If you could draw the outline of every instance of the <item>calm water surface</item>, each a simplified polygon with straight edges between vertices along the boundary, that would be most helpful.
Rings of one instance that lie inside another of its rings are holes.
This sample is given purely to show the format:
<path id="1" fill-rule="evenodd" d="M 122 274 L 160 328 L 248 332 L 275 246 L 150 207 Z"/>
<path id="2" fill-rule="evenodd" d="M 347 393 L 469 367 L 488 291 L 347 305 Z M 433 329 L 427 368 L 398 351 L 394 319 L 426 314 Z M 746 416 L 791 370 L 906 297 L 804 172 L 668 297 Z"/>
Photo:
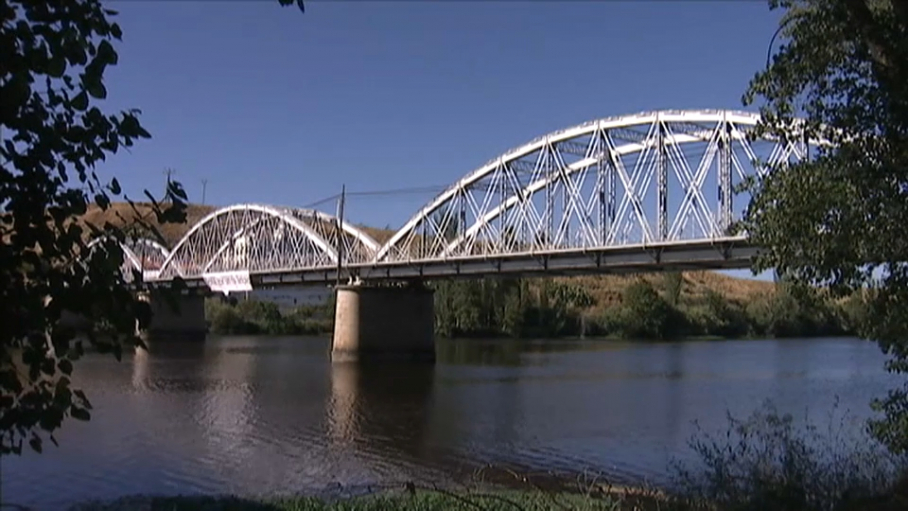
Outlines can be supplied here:
<path id="1" fill-rule="evenodd" d="M 745 415 L 770 398 L 781 410 L 826 417 L 836 399 L 856 416 L 854 430 L 868 413 L 868 399 L 883 394 L 895 381 L 881 369 L 885 358 L 874 344 L 848 339 L 620 344 L 591 341 L 438 341 L 439 361 L 435 366 L 391 364 L 359 365 L 330 363 L 326 339 L 248 337 L 211 339 L 203 345 L 155 346 L 119 363 L 105 357 L 89 356 L 78 366 L 79 381 L 96 407 L 91 423 L 68 422 L 59 436 L 61 448 L 49 447 L 45 454 L 2 459 L 2 500 L 52 511 L 89 498 L 107 499 L 129 494 L 262 493 L 318 492 L 330 487 L 408 480 L 457 480 L 484 464 L 509 465 L 524 470 L 595 471 L 623 481 L 665 481 L 670 461 L 691 455 L 686 443 L 695 432 L 694 419 L 706 430 L 724 429 L 726 412 Z"/>

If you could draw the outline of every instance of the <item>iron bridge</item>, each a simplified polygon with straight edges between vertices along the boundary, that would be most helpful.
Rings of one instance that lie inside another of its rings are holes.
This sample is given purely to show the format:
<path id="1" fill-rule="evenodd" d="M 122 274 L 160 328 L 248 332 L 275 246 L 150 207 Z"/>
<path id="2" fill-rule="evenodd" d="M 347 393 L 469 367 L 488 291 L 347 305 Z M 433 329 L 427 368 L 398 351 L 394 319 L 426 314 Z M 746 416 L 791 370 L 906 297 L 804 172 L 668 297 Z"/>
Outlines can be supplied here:
<path id="1" fill-rule="evenodd" d="M 750 199 L 734 189 L 747 178 L 765 176 L 770 170 L 804 158 L 815 141 L 784 142 L 754 133 L 760 116 L 749 112 L 714 110 L 666 110 L 599 119 L 536 138 L 493 159 L 459 179 L 419 210 L 383 244 L 356 226 L 321 211 L 256 204 L 239 204 L 218 209 L 195 223 L 171 250 L 143 240 L 124 247 L 127 268 L 139 268 L 147 282 L 160 283 L 180 277 L 189 285 L 227 291 L 276 286 L 343 282 L 546 274 L 568 275 L 670 270 L 747 268 L 759 248 L 749 245 L 746 234 L 732 235 L 730 228 Z"/>

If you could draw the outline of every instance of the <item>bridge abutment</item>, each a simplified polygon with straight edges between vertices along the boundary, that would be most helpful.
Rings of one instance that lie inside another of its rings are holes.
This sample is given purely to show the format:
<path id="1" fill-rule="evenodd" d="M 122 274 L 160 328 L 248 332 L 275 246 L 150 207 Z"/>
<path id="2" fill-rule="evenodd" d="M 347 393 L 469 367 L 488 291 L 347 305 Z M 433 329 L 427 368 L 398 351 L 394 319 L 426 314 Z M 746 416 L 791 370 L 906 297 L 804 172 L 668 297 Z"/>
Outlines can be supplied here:
<path id="1" fill-rule="evenodd" d="M 199 341 L 204 340 L 208 330 L 205 318 L 204 296 L 200 294 L 183 294 L 173 297 L 176 301 L 176 308 L 163 296 L 153 293 L 140 293 L 139 299 L 146 301 L 150 304 L 152 311 L 151 321 L 147 329 L 138 333 L 146 340 L 176 340 Z"/>
<path id="2" fill-rule="evenodd" d="M 421 285 L 398 287 L 385 287 L 362 285 L 349 285 L 336 288 L 336 305 L 332 352 L 332 361 L 349 361 L 373 359 L 407 359 L 435 362 L 434 328 L 434 291 Z"/>

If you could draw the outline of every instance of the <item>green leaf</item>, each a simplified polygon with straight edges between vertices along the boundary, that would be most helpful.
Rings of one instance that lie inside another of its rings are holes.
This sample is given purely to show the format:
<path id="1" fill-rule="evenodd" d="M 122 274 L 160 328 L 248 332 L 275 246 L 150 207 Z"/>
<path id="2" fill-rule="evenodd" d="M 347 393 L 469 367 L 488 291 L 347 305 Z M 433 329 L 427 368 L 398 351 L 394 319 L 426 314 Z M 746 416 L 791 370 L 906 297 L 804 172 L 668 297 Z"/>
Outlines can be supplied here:
<path id="1" fill-rule="evenodd" d="M 92 410 L 92 406 L 90 402 L 87 397 L 82 390 L 77 389 L 72 392 L 81 400 L 82 406 L 83 407 L 88 410 Z"/>
<path id="2" fill-rule="evenodd" d="M 94 198 L 95 203 L 103 210 L 109 209 L 110 204 L 110 200 L 106 195 L 102 194 L 96 194 Z"/>
<path id="3" fill-rule="evenodd" d="M 86 89 L 89 94 L 93 97 L 97 99 L 105 99 L 107 96 L 107 92 L 106 88 L 100 80 L 96 80 L 86 84 Z"/>
<path id="4" fill-rule="evenodd" d="M 63 359 L 58 362 L 58 369 L 66 375 L 71 375 L 73 368 L 72 362 L 67 359 Z"/>
<path id="5" fill-rule="evenodd" d="M 80 111 L 85 111 L 88 107 L 89 103 L 88 96 L 84 90 L 79 92 L 76 96 L 72 98 L 70 103 L 73 108 Z"/>
<path id="6" fill-rule="evenodd" d="M 48 75 L 55 78 L 59 78 L 63 76 L 66 70 L 67 64 L 65 59 L 62 55 L 54 54 L 51 58 L 48 63 L 47 70 Z"/>
<path id="7" fill-rule="evenodd" d="M 98 54 L 99 58 L 103 58 L 106 63 L 110 65 L 116 65 L 118 62 L 118 55 L 116 51 L 110 43 L 106 40 L 102 40 L 98 47 Z"/>
<path id="8" fill-rule="evenodd" d="M 111 192 L 115 195 L 119 195 L 121 192 L 121 188 L 119 183 L 116 178 L 111 179 L 110 188 Z"/>
<path id="9" fill-rule="evenodd" d="M 56 366 L 53 359 L 47 358 L 41 361 L 41 372 L 49 376 L 53 376 L 56 372 Z"/>
<path id="10" fill-rule="evenodd" d="M 74 405 L 70 407 L 70 416 L 76 420 L 85 421 L 89 421 L 91 417 L 90 412 L 87 410 Z"/>

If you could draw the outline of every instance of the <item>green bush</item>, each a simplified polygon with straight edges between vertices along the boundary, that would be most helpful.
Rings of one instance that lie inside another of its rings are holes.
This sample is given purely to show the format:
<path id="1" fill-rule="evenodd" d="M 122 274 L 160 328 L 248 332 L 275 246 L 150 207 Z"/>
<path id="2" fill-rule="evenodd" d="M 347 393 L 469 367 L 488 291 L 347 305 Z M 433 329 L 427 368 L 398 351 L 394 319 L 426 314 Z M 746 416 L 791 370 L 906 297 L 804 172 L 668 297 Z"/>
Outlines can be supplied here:
<path id="1" fill-rule="evenodd" d="M 690 333 L 687 318 L 656 291 L 648 282 L 640 280 L 628 286 L 623 292 L 621 305 L 608 312 L 606 317 L 602 319 L 607 331 L 629 339 L 668 339 L 681 337 Z"/>
<path id="2" fill-rule="evenodd" d="M 258 334 L 275 335 L 315 335 L 333 332 L 333 309 L 332 304 L 303 306 L 284 313 L 275 303 L 252 300 L 240 300 L 215 298 L 206 301 L 206 315 L 210 330 L 214 333 L 224 335 L 254 335 Z"/>
<path id="3" fill-rule="evenodd" d="M 822 429 L 811 423 L 797 424 L 791 415 L 780 413 L 768 402 L 743 421 L 729 417 L 729 430 L 717 436 L 700 431 L 690 443 L 699 458 L 694 463 L 675 463 L 676 472 L 675 483 L 680 496 L 693 507 L 698 504 L 725 511 L 823 511 L 861 509 L 898 509 L 885 506 L 899 498 L 900 484 L 906 473 L 906 460 L 892 455 L 881 445 L 862 435 L 858 438 L 841 434 L 848 419 L 847 413 L 836 418 L 836 409 L 830 414 L 828 428 Z"/>
<path id="4" fill-rule="evenodd" d="M 436 334 L 441 337 L 551 337 L 567 335 L 578 335 L 580 331 L 580 313 L 593 304 L 592 298 L 580 287 L 542 279 L 532 289 L 525 279 L 494 279 L 488 278 L 468 281 L 443 281 L 434 283 L 435 297 L 435 324 Z"/>

